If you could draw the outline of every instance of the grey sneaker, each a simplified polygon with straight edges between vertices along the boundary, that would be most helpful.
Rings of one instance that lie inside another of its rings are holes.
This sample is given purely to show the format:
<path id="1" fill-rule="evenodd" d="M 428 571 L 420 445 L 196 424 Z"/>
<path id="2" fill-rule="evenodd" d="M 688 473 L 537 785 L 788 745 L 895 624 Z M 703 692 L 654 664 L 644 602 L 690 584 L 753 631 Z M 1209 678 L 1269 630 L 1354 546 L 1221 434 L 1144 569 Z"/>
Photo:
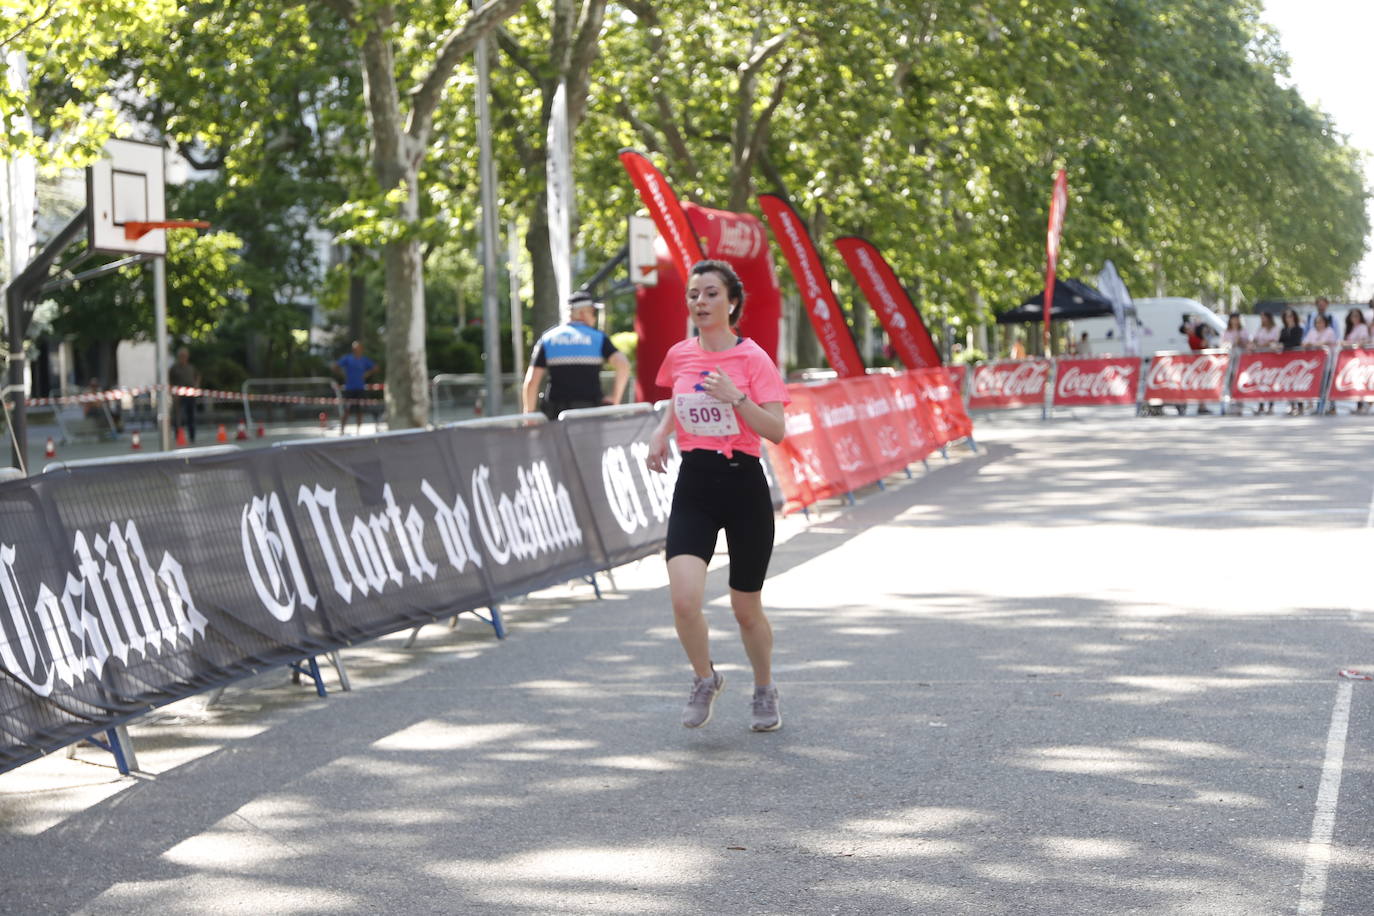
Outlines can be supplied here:
<path id="1" fill-rule="evenodd" d="M 723 688 L 725 681 L 724 676 L 715 671 L 713 666 L 711 678 L 695 677 L 690 696 L 682 715 L 682 724 L 689 728 L 698 728 L 707 724 L 711 718 L 713 703 Z"/>
<path id="2" fill-rule="evenodd" d="M 752 719 L 751 730 L 761 732 L 778 730 L 781 726 L 781 717 L 779 703 L 779 694 L 776 687 L 755 687 L 752 702 Z"/>

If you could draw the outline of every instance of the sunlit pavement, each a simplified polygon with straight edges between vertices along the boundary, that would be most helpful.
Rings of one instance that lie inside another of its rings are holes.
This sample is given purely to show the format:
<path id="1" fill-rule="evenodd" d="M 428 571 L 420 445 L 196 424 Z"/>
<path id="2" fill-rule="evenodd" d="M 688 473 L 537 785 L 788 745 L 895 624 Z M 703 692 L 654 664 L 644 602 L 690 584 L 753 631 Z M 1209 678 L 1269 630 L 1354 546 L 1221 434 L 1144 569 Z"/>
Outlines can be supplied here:
<path id="1" fill-rule="evenodd" d="M 959 448 L 913 478 L 861 495 L 858 505 L 785 520 L 765 596 L 775 628 L 785 727 L 775 735 L 748 732 L 749 674 L 727 605 L 723 569 L 710 577 L 717 664 L 730 681 L 708 727 L 690 732 L 677 723 L 689 686 L 656 558 L 615 571 L 617 589 L 598 602 L 585 583 L 553 588 L 507 609 L 508 641 L 467 615 L 456 630 L 432 624 L 408 650 L 403 633 L 345 653 L 355 690 L 321 700 L 277 670 L 228 691 L 216 707 L 194 697 L 132 725 L 143 777 L 120 780 L 105 753 L 84 747 L 73 761 L 57 755 L 0 776 L 0 849 L 7 909 L 16 912 L 729 913 L 1029 913 L 1348 914 L 1374 909 L 1374 684 L 1338 679 L 1338 668 L 1374 669 L 1371 622 L 1374 418 L 1133 417 L 1084 411 L 1045 422 L 1023 411 L 978 419 L 980 455 Z M 1350 708 L 1336 762 L 1329 733 L 1343 692 Z M 1322 842 L 1319 796 L 1328 807 L 1338 787 L 1333 843 Z"/>

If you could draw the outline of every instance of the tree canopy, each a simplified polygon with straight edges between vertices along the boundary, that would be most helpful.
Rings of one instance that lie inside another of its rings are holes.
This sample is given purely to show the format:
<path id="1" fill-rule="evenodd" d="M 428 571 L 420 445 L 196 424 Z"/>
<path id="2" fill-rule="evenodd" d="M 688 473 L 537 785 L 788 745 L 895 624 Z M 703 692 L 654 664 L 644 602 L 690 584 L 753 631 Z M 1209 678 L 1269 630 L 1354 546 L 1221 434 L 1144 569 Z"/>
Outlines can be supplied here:
<path id="1" fill-rule="evenodd" d="M 835 234 L 862 233 L 882 247 L 926 314 L 950 323 L 976 324 L 1037 286 L 1043 270 L 1046 214 L 1053 172 L 1067 169 L 1070 192 L 1060 272 L 1088 276 L 1110 257 L 1134 293 L 1192 296 L 1227 307 L 1266 298 L 1340 292 L 1365 251 L 1367 190 L 1360 157 L 1329 119 L 1292 89 L 1285 56 L 1254 0 L 673 0 L 496 0 L 477 11 L 439 0 L 203 0 L 178 4 L 136 0 L 0 0 L 7 25 L 0 48 L 27 56 L 33 89 L 0 89 L 1 151 L 34 150 L 49 164 L 73 164 L 111 131 L 162 136 L 200 170 L 184 192 L 238 240 L 233 262 L 222 245 L 188 246 L 178 257 L 208 259 L 200 277 L 232 274 L 229 306 L 177 325 L 196 340 L 255 327 L 286 334 L 296 301 L 320 300 L 384 337 L 392 385 L 401 364 L 411 397 L 397 404 L 414 423 L 424 420 L 425 339 L 477 310 L 478 187 L 472 46 L 489 39 L 501 223 L 521 234 L 530 263 L 523 295 L 541 324 L 555 314 L 545 215 L 545 141 L 553 88 L 567 82 L 574 135 L 576 249 L 583 278 L 618 251 L 638 201 L 614 154 L 627 145 L 650 151 L 682 196 L 713 206 L 752 210 L 759 190 L 784 192 L 810 222 L 824 251 Z M 311 233 L 322 229 L 346 255 L 325 264 Z M 24 111 L 35 117 L 32 135 L 8 129 Z M 359 311 L 368 292 L 386 304 Z"/>

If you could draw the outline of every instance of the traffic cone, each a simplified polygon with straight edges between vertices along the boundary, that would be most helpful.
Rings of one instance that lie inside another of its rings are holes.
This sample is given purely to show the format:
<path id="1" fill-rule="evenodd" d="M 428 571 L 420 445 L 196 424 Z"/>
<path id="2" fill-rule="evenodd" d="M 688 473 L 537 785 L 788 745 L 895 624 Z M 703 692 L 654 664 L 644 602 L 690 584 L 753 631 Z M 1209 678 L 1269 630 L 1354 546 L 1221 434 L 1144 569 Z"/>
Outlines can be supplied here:
<path id="1" fill-rule="evenodd" d="M 265 437 L 265 428 L 264 424 L 260 422 L 257 426 L 256 431 L 256 435 L 259 439 Z"/>
<path id="2" fill-rule="evenodd" d="M 246 440 L 249 438 L 246 426 L 246 420 L 240 419 L 238 423 L 235 439 L 238 440 Z"/>
<path id="3" fill-rule="evenodd" d="M 220 443 L 227 443 L 228 439 L 227 433 L 225 425 L 221 423 L 222 424 L 218 424 L 216 440 Z"/>
<path id="4" fill-rule="evenodd" d="M 176 436 L 176 447 L 186 447 L 188 443 L 187 442 L 185 427 L 177 427 Z"/>
<path id="5" fill-rule="evenodd" d="M 131 450 L 141 450 L 141 436 L 139 430 L 134 430 L 131 435 Z"/>
<path id="6" fill-rule="evenodd" d="M 56 447 L 53 439 L 50 435 L 46 440 L 45 449 L 45 458 L 54 458 L 56 455 Z"/>

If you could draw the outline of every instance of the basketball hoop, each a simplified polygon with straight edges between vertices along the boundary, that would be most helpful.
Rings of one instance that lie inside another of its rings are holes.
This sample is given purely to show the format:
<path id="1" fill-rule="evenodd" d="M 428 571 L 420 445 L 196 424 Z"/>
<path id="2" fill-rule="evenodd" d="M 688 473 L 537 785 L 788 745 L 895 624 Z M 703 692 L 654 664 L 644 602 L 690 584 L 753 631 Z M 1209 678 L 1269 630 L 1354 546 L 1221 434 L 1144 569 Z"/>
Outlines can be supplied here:
<path id="1" fill-rule="evenodd" d="M 209 228 L 211 224 L 203 220 L 163 220 L 159 221 L 128 221 L 123 224 L 125 240 L 136 241 L 151 231 L 161 229 L 172 229 L 187 228 L 202 229 Z"/>

